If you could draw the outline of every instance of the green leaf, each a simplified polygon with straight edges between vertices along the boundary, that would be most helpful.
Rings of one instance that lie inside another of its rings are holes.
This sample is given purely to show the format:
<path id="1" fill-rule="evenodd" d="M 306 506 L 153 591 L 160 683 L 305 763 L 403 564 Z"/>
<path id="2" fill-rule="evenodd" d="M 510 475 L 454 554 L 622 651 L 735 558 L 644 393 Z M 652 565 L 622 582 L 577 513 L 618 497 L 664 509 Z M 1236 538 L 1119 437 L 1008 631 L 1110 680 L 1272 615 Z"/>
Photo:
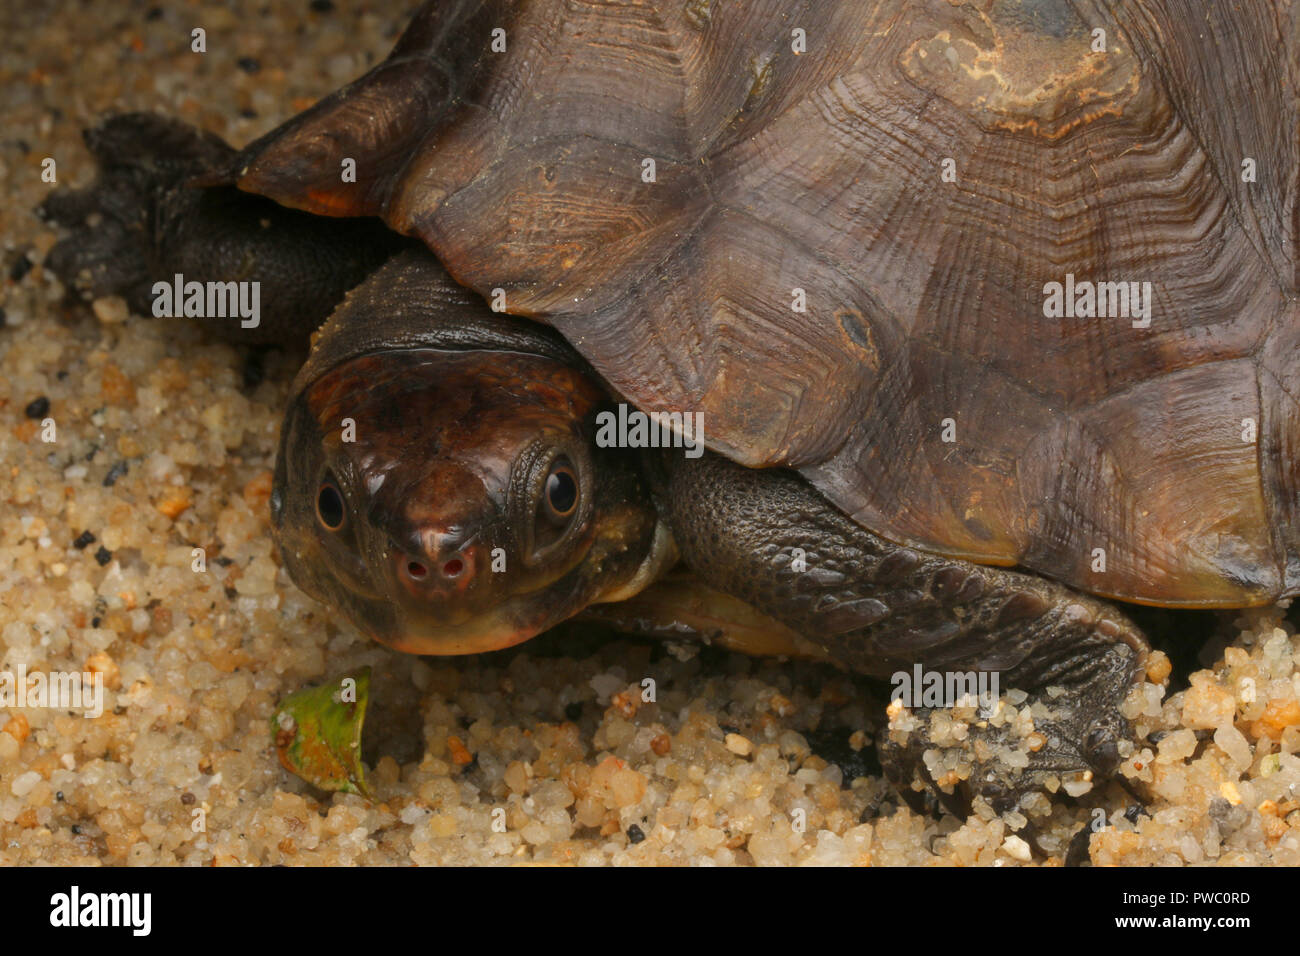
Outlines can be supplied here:
<path id="1" fill-rule="evenodd" d="M 366 667 L 322 685 L 298 691 L 284 700 L 271 719 L 272 736 L 280 762 L 287 770 L 323 790 L 356 793 L 369 797 L 360 755 L 362 732 L 369 694 L 370 666 Z"/>

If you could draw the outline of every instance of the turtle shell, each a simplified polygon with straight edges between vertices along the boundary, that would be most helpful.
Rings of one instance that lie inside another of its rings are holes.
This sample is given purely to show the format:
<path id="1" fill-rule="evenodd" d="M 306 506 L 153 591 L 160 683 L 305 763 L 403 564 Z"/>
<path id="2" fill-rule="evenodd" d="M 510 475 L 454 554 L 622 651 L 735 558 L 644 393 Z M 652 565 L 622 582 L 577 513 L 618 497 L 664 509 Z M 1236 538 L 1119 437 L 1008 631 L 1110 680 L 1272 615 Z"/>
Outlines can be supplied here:
<path id="1" fill-rule="evenodd" d="M 225 178 L 289 206 L 333 216 L 373 215 L 429 244 L 459 283 L 558 329 L 617 391 L 642 409 L 702 411 L 707 445 L 749 466 L 792 466 L 863 526 L 900 543 L 977 562 L 1028 567 L 1093 593 L 1150 604 L 1209 607 L 1258 605 L 1300 591 L 1300 324 L 1297 311 L 1297 7 L 1261 0 L 860 0 L 441 1 L 424 5 L 385 63 L 241 152 Z M 1124 316 L 1113 285 L 1105 314 L 1090 316 L 1086 301 L 1053 315 L 1050 288 L 1124 282 L 1147 294 Z M 339 175 L 345 159 L 356 160 L 355 183 Z"/>

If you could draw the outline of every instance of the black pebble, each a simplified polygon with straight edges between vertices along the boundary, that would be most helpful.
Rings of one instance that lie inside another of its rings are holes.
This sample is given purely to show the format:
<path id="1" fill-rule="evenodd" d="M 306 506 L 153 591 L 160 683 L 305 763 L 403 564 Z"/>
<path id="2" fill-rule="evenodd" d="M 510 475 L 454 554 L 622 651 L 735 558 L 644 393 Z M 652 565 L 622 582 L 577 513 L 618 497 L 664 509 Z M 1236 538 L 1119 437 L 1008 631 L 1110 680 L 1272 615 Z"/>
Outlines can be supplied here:
<path id="1" fill-rule="evenodd" d="M 92 628 L 98 628 L 101 622 L 101 618 L 97 617 L 93 617 L 91 622 Z"/>
<path id="2" fill-rule="evenodd" d="M 125 461 L 119 461 L 112 466 L 106 475 L 102 483 L 104 487 L 111 487 L 123 476 L 127 473 L 128 467 Z"/>
<path id="3" fill-rule="evenodd" d="M 28 419 L 41 419 L 47 415 L 50 409 L 50 402 L 47 396 L 40 396 L 28 404 L 25 409 L 25 414 Z"/>
<path id="4" fill-rule="evenodd" d="M 146 13 L 145 17 L 146 21 L 156 21 L 162 18 L 164 14 L 163 8 L 155 6 L 149 9 Z"/>
<path id="5" fill-rule="evenodd" d="M 249 119 L 257 118 L 258 115 L 256 111 L 250 108 L 247 107 L 240 109 L 239 114 L 242 118 Z"/>
<path id="6" fill-rule="evenodd" d="M 71 832 L 75 835 L 80 835 L 82 831 L 81 827 L 78 825 L 73 825 L 71 828 Z"/>
<path id="7" fill-rule="evenodd" d="M 854 728 L 839 726 L 803 732 L 814 754 L 839 767 L 842 773 L 841 789 L 848 789 L 855 778 L 877 776 L 882 773 L 876 748 L 869 746 L 856 750 L 848 743 Z"/>
<path id="8" fill-rule="evenodd" d="M 626 831 L 630 843 L 634 845 L 642 842 L 645 838 L 645 834 L 637 824 L 631 824 Z"/>
<path id="9" fill-rule="evenodd" d="M 237 59 L 236 64 L 240 69 L 249 74 L 255 74 L 260 71 L 261 67 L 260 61 L 253 57 L 249 56 L 244 56 Z"/>
<path id="10" fill-rule="evenodd" d="M 583 706 L 581 702 L 572 702 L 566 706 L 564 712 L 567 719 L 575 722 L 581 717 Z"/>
<path id="11" fill-rule="evenodd" d="M 112 559 L 112 553 L 103 546 L 101 544 L 94 556 L 97 563 L 101 566 L 107 565 Z"/>
<path id="12" fill-rule="evenodd" d="M 1124 817 L 1131 823 L 1136 824 L 1139 816 L 1144 815 L 1150 817 L 1150 815 L 1146 809 L 1140 805 L 1134 804 L 1126 808 L 1124 812 Z"/>
<path id="13" fill-rule="evenodd" d="M 17 258 L 11 267 L 9 275 L 13 281 L 18 282 L 22 280 L 32 268 L 33 264 L 25 253 Z"/>
<path id="14" fill-rule="evenodd" d="M 62 791 L 56 791 L 56 800 L 60 802 L 64 801 L 64 795 Z"/>
<path id="15" fill-rule="evenodd" d="M 1090 838 L 1092 831 L 1090 826 L 1085 825 L 1075 833 L 1068 847 L 1064 862 L 1065 867 L 1079 867 L 1090 861 Z"/>
<path id="16" fill-rule="evenodd" d="M 79 550 L 81 550 L 97 540 L 95 535 L 88 530 L 84 530 L 73 542 L 73 547 Z"/>
<path id="17" fill-rule="evenodd" d="M 252 349 L 246 357 L 242 369 L 242 376 L 244 388 L 252 390 L 263 381 L 265 376 L 264 360 L 265 354 L 262 350 Z"/>
<path id="18" fill-rule="evenodd" d="M 311 0 L 309 6 L 312 11 L 318 13 L 330 13 L 335 9 L 335 5 L 332 0 Z"/>

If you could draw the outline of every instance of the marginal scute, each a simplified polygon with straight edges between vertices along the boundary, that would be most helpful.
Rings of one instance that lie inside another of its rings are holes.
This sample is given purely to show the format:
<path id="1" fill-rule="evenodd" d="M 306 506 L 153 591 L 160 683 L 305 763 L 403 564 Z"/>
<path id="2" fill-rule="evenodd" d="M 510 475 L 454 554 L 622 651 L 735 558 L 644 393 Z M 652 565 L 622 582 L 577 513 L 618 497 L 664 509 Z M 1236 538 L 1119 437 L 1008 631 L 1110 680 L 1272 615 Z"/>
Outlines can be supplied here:
<path id="1" fill-rule="evenodd" d="M 395 230 L 423 238 L 457 281 L 485 296 L 504 290 L 507 311 L 552 324 L 625 398 L 646 410 L 703 412 L 708 446 L 748 466 L 793 466 L 861 525 L 915 550 L 1037 571 L 1089 592 L 1153 604 L 1214 607 L 1259 604 L 1300 591 L 1300 324 L 1297 298 L 1300 144 L 1298 5 L 1262 0 L 867 0 L 532 2 L 441 0 L 425 6 L 388 63 L 240 154 L 241 185 L 289 204 L 337 215 L 379 212 Z M 1049 283 L 1137 283 L 1144 315 L 1056 316 L 1044 307 Z M 367 179 L 347 189 L 336 183 L 340 151 L 353 150 Z M 491 28 L 510 36 L 506 52 L 489 52 Z M 1255 421 L 1257 441 L 1240 439 L 1243 419 Z M 790 48 L 796 27 L 808 41 L 806 53 Z"/>

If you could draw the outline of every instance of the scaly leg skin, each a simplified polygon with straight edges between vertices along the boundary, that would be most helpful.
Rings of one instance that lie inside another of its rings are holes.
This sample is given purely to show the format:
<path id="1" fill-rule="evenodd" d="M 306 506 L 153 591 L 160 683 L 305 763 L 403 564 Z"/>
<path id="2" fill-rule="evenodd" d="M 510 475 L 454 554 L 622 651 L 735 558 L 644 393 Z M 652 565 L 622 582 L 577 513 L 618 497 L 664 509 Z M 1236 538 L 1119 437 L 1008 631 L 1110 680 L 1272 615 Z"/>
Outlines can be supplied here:
<path id="1" fill-rule="evenodd" d="M 219 138 L 178 121 L 151 113 L 113 115 L 83 134 L 98 169 L 98 178 L 86 189 L 58 188 L 37 210 L 38 215 L 71 231 L 49 253 L 45 264 L 67 285 L 93 298 L 118 293 L 137 314 L 152 315 L 154 283 L 182 274 L 187 282 L 259 281 L 260 321 L 256 328 L 242 328 L 238 318 L 199 319 L 217 336 L 233 342 L 253 344 L 303 344 L 348 290 L 408 242 L 374 219 L 327 219 L 284 208 L 265 198 L 243 193 L 231 186 L 197 187 L 190 181 L 228 163 L 235 151 Z"/>
<path id="2" fill-rule="evenodd" d="M 911 803 L 927 789 L 949 808 L 964 812 L 983 799 L 996 814 L 1015 810 L 1028 793 L 1060 786 L 1076 794 L 1086 790 L 1091 777 L 1111 775 L 1131 741 L 1131 727 L 1119 709 L 1143 668 L 1149 647 L 1140 632 L 1109 605 L 1035 576 L 917 552 L 874 535 L 840 512 L 794 472 L 775 469 L 750 470 L 713 454 L 691 460 L 665 454 L 658 492 L 684 562 L 706 582 L 775 617 L 854 671 L 883 678 L 921 668 L 941 674 L 973 672 L 996 673 L 1001 694 L 1018 689 L 990 718 L 971 708 L 891 707 L 892 726 L 879 747 L 886 772 Z"/>

